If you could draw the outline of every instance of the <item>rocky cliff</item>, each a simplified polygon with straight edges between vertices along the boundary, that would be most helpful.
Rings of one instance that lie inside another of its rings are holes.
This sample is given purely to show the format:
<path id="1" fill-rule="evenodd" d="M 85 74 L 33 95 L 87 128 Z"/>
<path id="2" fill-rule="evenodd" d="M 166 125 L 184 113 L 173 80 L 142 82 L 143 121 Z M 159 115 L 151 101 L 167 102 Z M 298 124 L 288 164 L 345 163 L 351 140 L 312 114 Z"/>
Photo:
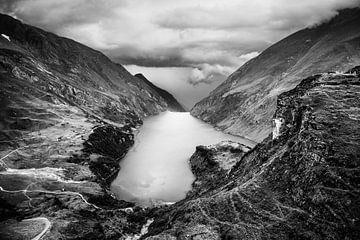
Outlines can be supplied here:
<path id="1" fill-rule="evenodd" d="M 135 74 L 135 78 L 136 77 L 143 80 L 144 82 L 145 83 L 160 95 L 168 104 L 168 108 L 173 111 L 180 112 L 185 112 L 185 110 L 183 106 L 178 102 L 174 96 L 165 90 L 158 87 L 151 82 L 142 74 Z"/>
<path id="2" fill-rule="evenodd" d="M 295 87 L 303 78 L 320 72 L 343 71 L 360 64 L 360 8 L 341 10 L 336 17 L 326 23 L 301 30 L 278 42 L 262 52 L 259 56 L 249 61 L 232 74 L 217 88 L 207 97 L 195 105 L 191 111 L 192 115 L 212 124 L 227 132 L 246 137 L 259 142 L 265 138 L 272 130 L 272 118 L 276 109 L 276 100 L 278 95 Z"/>
<path id="3" fill-rule="evenodd" d="M 154 212 L 155 221 L 151 225 L 146 239 L 356 239 L 360 238 L 360 190 L 359 186 L 360 146 L 360 81 L 358 69 L 345 74 L 325 74 L 315 75 L 305 79 L 294 89 L 279 95 L 274 118 L 278 123 L 267 138 L 250 151 L 243 146 L 225 143 L 207 147 L 198 147 L 195 153 L 190 160 L 192 169 L 196 177 L 193 190 L 186 199 L 168 208 L 158 210 Z"/>
<path id="4" fill-rule="evenodd" d="M 0 239 L 22 239 L 26 236 L 39 236 L 44 228 L 51 226 L 47 234 L 47 239 L 116 239 L 140 232 L 141 226 L 145 223 L 144 212 L 141 208 L 130 208 L 133 204 L 116 200 L 109 190 L 109 184 L 119 171 L 119 162 L 133 143 L 133 129 L 140 124 L 145 116 L 156 114 L 169 108 L 169 104 L 154 87 L 133 76 L 120 65 L 114 63 L 101 53 L 76 42 L 25 24 L 6 15 L 0 15 L 0 190 L 0 221 Z"/>

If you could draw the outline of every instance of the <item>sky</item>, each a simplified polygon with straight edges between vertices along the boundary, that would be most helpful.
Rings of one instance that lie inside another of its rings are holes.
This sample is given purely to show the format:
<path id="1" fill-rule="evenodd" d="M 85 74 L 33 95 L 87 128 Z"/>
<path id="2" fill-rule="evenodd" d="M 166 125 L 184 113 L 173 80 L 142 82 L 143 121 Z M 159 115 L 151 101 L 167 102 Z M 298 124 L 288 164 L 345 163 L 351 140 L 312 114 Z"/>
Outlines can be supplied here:
<path id="1" fill-rule="evenodd" d="M 327 20 L 336 15 L 338 10 L 349 7 L 360 6 L 360 0 L 203 0 L 0 0 L 0 12 L 11 15 L 27 23 L 75 40 L 101 51 L 115 61 L 122 64 L 133 74 L 141 72 L 151 81 L 170 92 L 189 109 L 223 81 L 233 72 L 247 61 L 258 55 L 265 49 L 274 43 L 292 33 L 305 27 L 311 27 Z"/>

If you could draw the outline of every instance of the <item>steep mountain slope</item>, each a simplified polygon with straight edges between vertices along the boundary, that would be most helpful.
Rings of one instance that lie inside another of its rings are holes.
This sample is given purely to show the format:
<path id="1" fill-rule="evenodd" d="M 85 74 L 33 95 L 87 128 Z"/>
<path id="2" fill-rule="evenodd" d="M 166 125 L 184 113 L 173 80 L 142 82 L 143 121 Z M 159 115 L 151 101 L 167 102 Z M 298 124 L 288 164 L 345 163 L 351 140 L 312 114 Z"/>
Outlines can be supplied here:
<path id="1" fill-rule="evenodd" d="M 151 82 L 144 76 L 141 74 L 135 74 L 135 78 L 136 77 L 143 80 L 146 84 L 159 94 L 168 104 L 168 108 L 171 110 L 181 112 L 185 112 L 185 110 L 183 106 L 176 100 L 174 96 L 165 90 L 160 88 L 156 86 Z"/>
<path id="2" fill-rule="evenodd" d="M 249 61 L 228 77 L 228 79 L 212 92 L 208 97 L 197 103 L 191 111 L 192 115 L 212 124 L 230 133 L 247 137 L 256 141 L 262 141 L 271 131 L 271 120 L 276 108 L 276 99 L 279 94 L 296 86 L 304 77 L 321 72 L 336 71 L 343 71 L 353 66 L 360 64 L 360 8 L 342 10 L 335 18 L 330 21 L 314 27 L 305 29 L 295 33 L 273 45 L 264 51 L 257 57 Z"/>
<path id="3" fill-rule="evenodd" d="M 304 80 L 293 90 L 283 93 L 278 98 L 274 119 L 279 123 L 265 140 L 250 151 L 243 146 L 225 143 L 207 147 L 200 146 L 190 160 L 192 170 L 197 178 L 193 185 L 194 189 L 187 198 L 166 209 L 161 209 L 154 212 L 155 222 L 150 226 L 148 239 L 297 239 L 360 239 L 360 188 L 359 183 L 360 167 L 360 74 L 329 74 L 315 75 Z"/>
<path id="4" fill-rule="evenodd" d="M 44 222 L 53 225 L 47 235 L 47 239 L 116 239 L 127 234 L 138 233 L 145 222 L 142 209 L 125 209 L 133 204 L 114 199 L 109 189 L 109 185 L 119 171 L 119 162 L 133 143 L 133 128 L 142 123 L 142 118 L 168 109 L 168 103 L 157 91 L 142 80 L 133 76 L 121 66 L 112 62 L 103 54 L 76 42 L 25 24 L 6 15 L 0 15 L 0 190 L 0 220 L 7 220 L 0 224 L 0 239 L 22 239 L 27 233 L 26 229 L 37 228 Z M 17 222 L 24 218 L 30 219 L 38 216 L 42 217 L 40 221 L 36 218 L 28 221 Z"/>

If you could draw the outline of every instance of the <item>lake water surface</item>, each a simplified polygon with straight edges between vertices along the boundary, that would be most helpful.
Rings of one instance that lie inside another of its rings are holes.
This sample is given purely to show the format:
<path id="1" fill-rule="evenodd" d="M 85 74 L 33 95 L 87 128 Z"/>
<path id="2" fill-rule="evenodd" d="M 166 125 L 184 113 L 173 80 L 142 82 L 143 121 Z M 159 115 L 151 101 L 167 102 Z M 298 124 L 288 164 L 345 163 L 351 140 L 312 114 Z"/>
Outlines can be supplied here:
<path id="1" fill-rule="evenodd" d="M 135 144 L 120 163 L 121 169 L 117 177 L 112 183 L 111 188 L 118 198 L 129 201 L 133 201 L 143 205 L 149 205 L 160 202 L 174 202 L 183 199 L 191 187 L 194 177 L 190 169 L 188 161 L 190 157 L 195 151 L 196 145 L 205 145 L 214 144 L 224 140 L 230 140 L 242 143 L 252 147 L 254 143 L 246 139 L 226 134 L 216 130 L 211 126 L 191 116 L 188 112 L 184 113 L 174 112 L 164 112 L 159 115 L 145 119 L 144 123 L 140 128 L 138 133 L 135 138 Z"/>

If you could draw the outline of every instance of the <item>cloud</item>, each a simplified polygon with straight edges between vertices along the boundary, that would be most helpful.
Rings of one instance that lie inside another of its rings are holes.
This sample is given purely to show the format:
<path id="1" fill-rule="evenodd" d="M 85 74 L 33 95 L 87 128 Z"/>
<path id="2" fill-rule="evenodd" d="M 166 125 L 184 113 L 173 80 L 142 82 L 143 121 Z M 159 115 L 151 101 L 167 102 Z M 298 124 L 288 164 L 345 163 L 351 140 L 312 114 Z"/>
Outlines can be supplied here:
<path id="1" fill-rule="evenodd" d="M 193 69 L 188 79 L 188 83 L 189 83 L 195 86 L 201 83 L 210 84 L 214 82 L 219 81 L 219 79 L 222 79 L 234 71 L 234 69 L 230 67 L 223 66 L 216 64 L 217 65 L 202 64 L 198 67 Z"/>
<path id="2" fill-rule="evenodd" d="M 60 0 L 56 1 L 42 0 L 2 0 L 0 9 L 3 11 L 13 12 L 17 16 L 25 21 L 35 25 L 47 28 L 52 28 L 56 31 L 71 26 L 77 26 L 85 24 L 97 23 L 103 19 L 115 17 L 114 8 L 122 6 L 126 3 L 121 0 L 117 1 L 113 0 L 102 1 L 88 0 Z"/>
<path id="3" fill-rule="evenodd" d="M 238 57 L 240 62 L 241 62 L 241 65 L 253 58 L 257 57 L 260 53 L 255 51 L 256 52 L 252 52 L 245 54 L 241 55 Z"/>
<path id="4" fill-rule="evenodd" d="M 12 0 L 14 1 L 8 0 L 0 0 L 0 11 L 3 12 L 7 13 L 11 13 L 16 5 L 18 4 L 19 0 Z"/>
<path id="5" fill-rule="evenodd" d="M 100 50 L 119 63 L 153 67 L 188 67 L 193 68 L 192 78 L 188 81 L 193 84 L 212 81 L 216 78 L 228 74 L 231 69 L 235 69 L 273 43 L 291 33 L 304 27 L 313 25 L 326 20 L 335 15 L 338 9 L 360 5 L 360 0 L 305 0 L 299 1 L 277 0 L 161 0 L 58 0 L 0 0 L 0 11 L 17 17 L 25 22 L 73 39 Z"/>
<path id="6" fill-rule="evenodd" d="M 209 1 L 205 4 L 188 6 L 176 8 L 157 17 L 156 23 L 163 27 L 173 29 L 230 29 L 235 31 L 239 29 L 249 29 L 262 27 L 266 29 L 286 29 L 294 27 L 300 27 L 309 26 L 332 17 L 336 14 L 336 10 L 349 7 L 354 7 L 359 5 L 360 0 L 319 0 L 315 1 L 311 0 L 294 1 L 282 0 L 276 0 L 268 1 L 260 0 L 244 1 L 228 0 L 225 5 L 217 1 Z"/>
<path id="7" fill-rule="evenodd" d="M 216 64 L 212 65 L 205 63 L 206 64 L 201 64 L 194 68 L 193 68 L 187 82 L 195 86 L 201 83 L 210 84 L 214 83 L 215 82 L 219 82 L 223 80 L 229 75 L 236 70 L 236 67 L 233 67 Z M 249 60 L 259 55 L 259 52 L 252 52 L 250 53 L 244 54 L 237 57 L 238 61 L 241 65 L 248 61 Z"/>
<path id="8" fill-rule="evenodd" d="M 325 21 L 336 15 L 338 10 L 349 7 L 360 6 L 360 0 L 303 0 L 299 1 L 285 0 L 148 0 L 0 0 L 0 12 L 8 14 L 27 23 L 75 40 L 103 52 L 113 60 L 124 65 L 133 73 L 142 72 L 149 79 L 157 85 L 168 90 L 190 109 L 193 105 L 205 96 L 230 75 L 233 71 L 271 45 L 286 36 L 305 27 L 310 27 Z"/>

